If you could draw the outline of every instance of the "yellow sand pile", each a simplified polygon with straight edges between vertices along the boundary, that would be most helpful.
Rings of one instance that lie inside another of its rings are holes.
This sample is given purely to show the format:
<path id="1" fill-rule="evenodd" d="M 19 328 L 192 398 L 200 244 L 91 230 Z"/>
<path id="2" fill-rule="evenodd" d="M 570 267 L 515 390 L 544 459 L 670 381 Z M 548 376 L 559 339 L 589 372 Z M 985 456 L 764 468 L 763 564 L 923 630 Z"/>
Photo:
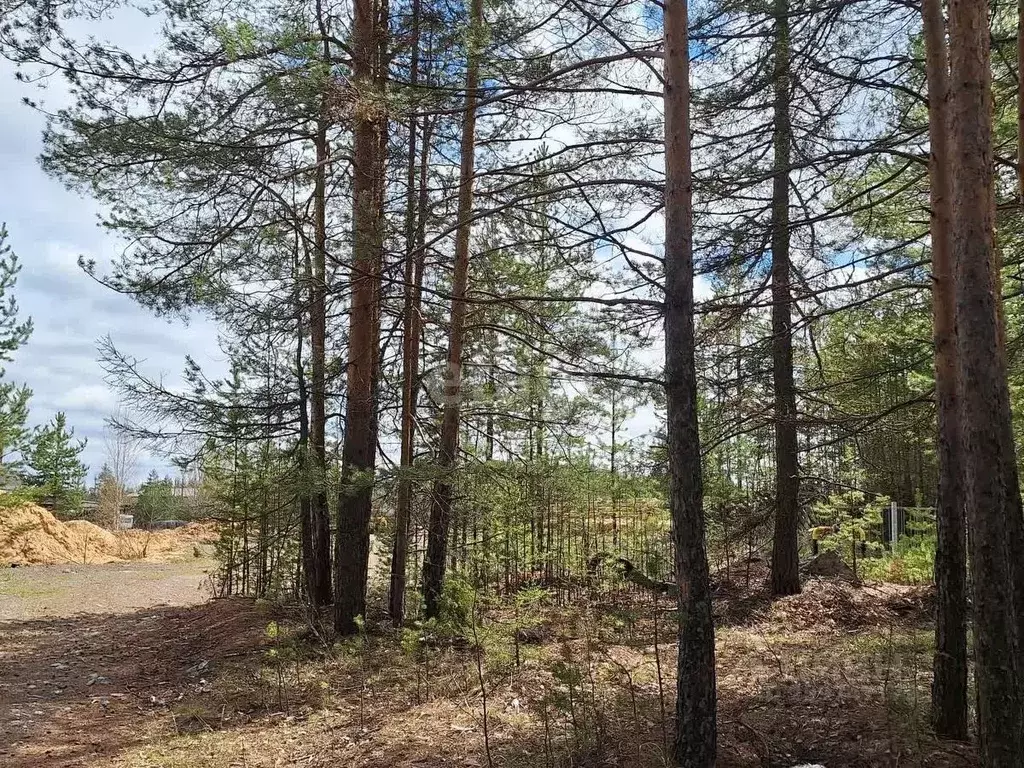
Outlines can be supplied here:
<path id="1" fill-rule="evenodd" d="M 119 545 L 118 554 L 121 559 L 132 560 L 167 560 L 185 556 L 192 557 L 194 547 L 202 543 L 207 543 L 217 540 L 218 534 L 212 526 L 196 523 L 191 523 L 176 529 L 150 531 L 135 529 L 119 532 L 116 536 Z"/>
<path id="2" fill-rule="evenodd" d="M 0 509 L 0 564 L 24 564 L 104 563 L 140 559 L 165 560 L 186 554 L 191 557 L 193 546 L 216 539 L 216 533 L 210 525 L 190 524 L 180 529 L 153 531 L 132 530 L 114 533 L 86 521 L 61 522 L 46 509 L 30 504 L 14 508 Z"/>

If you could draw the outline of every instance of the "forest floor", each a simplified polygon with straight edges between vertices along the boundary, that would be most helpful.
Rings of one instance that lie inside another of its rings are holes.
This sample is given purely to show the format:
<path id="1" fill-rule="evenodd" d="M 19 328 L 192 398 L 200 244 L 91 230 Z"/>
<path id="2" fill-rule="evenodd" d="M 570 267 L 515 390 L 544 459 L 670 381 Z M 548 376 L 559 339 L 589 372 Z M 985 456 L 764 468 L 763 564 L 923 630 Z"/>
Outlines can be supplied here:
<path id="1" fill-rule="evenodd" d="M 517 605 L 470 606 L 484 620 L 476 631 L 425 627 L 398 636 L 371 619 L 365 636 L 333 644 L 290 609 L 244 599 L 204 600 L 202 563 L 21 569 L 0 575 L 0 764 L 8 768 L 121 768 L 448 767 L 663 766 L 671 729 L 675 655 L 669 601 L 622 589 L 576 594 L 569 606 L 550 605 L 537 590 Z M 717 588 L 719 719 L 719 767 L 732 768 L 820 763 L 828 768 L 863 766 L 977 766 L 970 746 L 936 742 L 926 728 L 931 657 L 929 590 L 881 585 L 861 587 L 830 580 L 811 580 L 802 595 L 770 603 L 758 589 L 736 579 Z"/>

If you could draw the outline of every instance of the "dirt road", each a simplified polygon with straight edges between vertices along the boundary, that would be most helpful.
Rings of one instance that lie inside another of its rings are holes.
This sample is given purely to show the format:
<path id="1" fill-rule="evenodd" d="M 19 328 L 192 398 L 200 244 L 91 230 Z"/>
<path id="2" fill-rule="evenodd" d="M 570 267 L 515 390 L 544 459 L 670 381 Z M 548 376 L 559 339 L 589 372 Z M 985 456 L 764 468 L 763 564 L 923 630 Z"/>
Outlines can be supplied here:
<path id="1" fill-rule="evenodd" d="M 149 607 L 194 605 L 205 601 L 210 595 L 204 584 L 211 562 L 199 559 L 187 562 L 166 564 L 144 563 L 118 563 L 106 565 L 70 565 L 36 566 L 0 570 L 0 622 L 47 617 L 66 617 L 78 613 L 122 613 Z"/>
<path id="2" fill-rule="evenodd" d="M 253 613 L 250 601 L 208 601 L 203 585 L 210 562 L 197 561 L 171 564 L 117 564 L 98 566 L 61 566 L 21 568 L 0 572 L 0 766 L 11 768 L 93 768 L 110 765 L 122 750 L 140 741 L 147 725 L 166 717 L 168 704 L 204 684 L 223 649 L 237 637 L 250 644 L 252 635 L 244 630 Z"/>

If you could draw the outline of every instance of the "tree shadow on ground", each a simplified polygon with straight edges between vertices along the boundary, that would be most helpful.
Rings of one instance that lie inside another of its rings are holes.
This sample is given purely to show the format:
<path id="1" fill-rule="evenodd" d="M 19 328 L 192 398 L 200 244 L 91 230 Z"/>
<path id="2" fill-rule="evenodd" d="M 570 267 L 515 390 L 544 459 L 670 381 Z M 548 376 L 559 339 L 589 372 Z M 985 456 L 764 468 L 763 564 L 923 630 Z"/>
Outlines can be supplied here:
<path id="1" fill-rule="evenodd" d="M 909 639 L 871 633 L 842 645 L 827 637 L 804 637 L 769 648 L 760 637 L 737 633 L 725 638 L 719 653 L 718 768 L 788 768 L 803 764 L 820 764 L 832 768 L 975 768 L 980 764 L 973 745 L 938 741 L 927 726 L 927 670 L 918 647 Z M 507 716 L 508 708 L 500 693 L 492 699 L 491 762 L 501 768 L 563 768 L 659 767 L 671 764 L 671 743 L 674 737 L 674 678 L 669 680 L 663 697 L 637 667 L 631 681 L 622 675 L 606 677 L 589 700 L 583 695 L 570 706 L 564 697 L 527 728 Z M 486 750 L 481 745 L 468 764 L 488 765 Z M 453 762 L 428 761 L 423 765 L 439 767 Z M 662 719 L 662 706 L 667 707 L 667 720 Z M 384 768 L 385 762 L 368 766 Z"/>
<path id="2" fill-rule="evenodd" d="M 593 620 L 557 626 L 517 662 L 508 652 L 508 637 L 490 636 L 490 669 L 473 643 L 409 650 L 395 633 L 371 634 L 344 641 L 315 656 L 299 621 L 277 628 L 275 615 L 249 600 L 218 600 L 200 606 L 0 623 L 0 764 L 8 768 L 97 768 L 103 766 L 201 765 L 205 768 L 269 768 L 282 765 L 359 768 L 559 768 L 664 767 L 673 731 L 675 646 L 666 643 L 672 621 L 662 624 L 660 654 L 655 655 L 643 617 L 653 613 L 645 598 L 623 603 L 637 617 L 598 629 Z M 930 649 L 926 635 L 913 626 L 879 626 L 861 630 L 807 631 L 778 622 L 720 627 L 718 642 L 719 768 L 786 768 L 803 763 L 820 763 L 832 768 L 977 768 L 977 757 L 969 746 L 940 744 L 927 729 L 927 692 Z M 812 593 L 798 607 L 834 611 L 833 605 Z M 487 698 L 487 750 L 484 737 L 483 693 Z M 489 617 L 483 632 L 495 632 L 495 617 Z M 486 683 L 480 688 L 478 661 Z"/>
<path id="3" fill-rule="evenodd" d="M 125 613 L 105 613 L 0 622 L 0 763 L 6 768 L 75 768 L 101 763 L 143 738 L 149 724 L 178 701 L 207 689 L 225 664 L 258 650 L 268 618 L 251 600 L 225 599 L 191 607 L 156 607 Z"/>

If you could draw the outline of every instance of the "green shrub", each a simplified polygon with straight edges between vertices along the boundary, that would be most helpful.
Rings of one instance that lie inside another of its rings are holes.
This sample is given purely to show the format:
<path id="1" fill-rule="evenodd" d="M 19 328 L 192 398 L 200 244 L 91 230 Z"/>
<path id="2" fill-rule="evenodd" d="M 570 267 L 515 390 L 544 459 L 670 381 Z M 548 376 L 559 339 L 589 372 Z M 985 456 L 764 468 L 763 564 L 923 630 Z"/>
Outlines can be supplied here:
<path id="1" fill-rule="evenodd" d="M 898 542 L 896 552 L 877 559 L 865 561 L 863 571 L 865 578 L 894 583 L 915 585 L 932 583 L 934 576 L 934 567 L 936 544 L 935 532 L 906 536 Z"/>
<path id="2" fill-rule="evenodd" d="M 878 497 L 868 502 L 863 492 L 849 491 L 830 496 L 827 501 L 816 504 L 813 509 L 816 525 L 831 525 L 835 531 L 819 540 L 822 551 L 836 551 L 847 561 L 853 560 L 853 550 L 856 545 L 858 562 L 864 554 L 869 557 L 882 554 L 883 544 L 880 539 L 883 518 L 881 513 L 890 504 L 886 497 Z"/>

